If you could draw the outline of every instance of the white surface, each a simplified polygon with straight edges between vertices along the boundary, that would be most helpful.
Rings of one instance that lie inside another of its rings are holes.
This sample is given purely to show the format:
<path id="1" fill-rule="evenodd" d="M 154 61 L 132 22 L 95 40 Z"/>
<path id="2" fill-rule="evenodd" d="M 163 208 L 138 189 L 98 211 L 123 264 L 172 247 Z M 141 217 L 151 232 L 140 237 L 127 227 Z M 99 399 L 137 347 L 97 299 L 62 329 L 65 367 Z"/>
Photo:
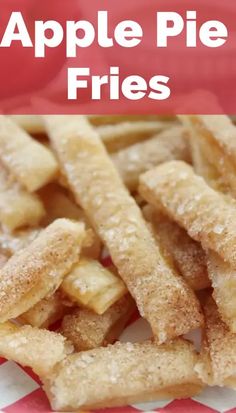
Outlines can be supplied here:
<path id="1" fill-rule="evenodd" d="M 133 407 L 142 411 L 144 411 L 147 413 L 151 413 L 151 411 L 155 410 L 158 408 L 162 408 L 168 405 L 174 399 L 171 399 L 167 400 L 162 400 L 154 402 L 142 403 L 132 405 Z"/>
<path id="2" fill-rule="evenodd" d="M 10 405 L 16 402 L 40 387 L 36 382 L 17 365 L 14 363 L 9 361 L 0 365 L 0 407 L 1 409 Z"/>
<path id="3" fill-rule="evenodd" d="M 193 397 L 192 398 L 192 399 L 201 403 L 208 407 L 209 407 L 218 411 L 221 413 L 223 413 L 236 407 L 236 391 L 232 390 L 232 389 L 216 387 L 207 387 L 199 396 Z"/>

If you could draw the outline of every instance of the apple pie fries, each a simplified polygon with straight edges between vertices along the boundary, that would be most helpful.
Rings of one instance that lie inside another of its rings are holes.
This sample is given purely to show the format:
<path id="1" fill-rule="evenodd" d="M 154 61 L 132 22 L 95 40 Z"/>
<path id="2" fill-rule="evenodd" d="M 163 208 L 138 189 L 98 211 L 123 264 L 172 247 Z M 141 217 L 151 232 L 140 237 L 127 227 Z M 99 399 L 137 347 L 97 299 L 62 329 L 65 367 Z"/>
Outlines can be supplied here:
<path id="1" fill-rule="evenodd" d="M 122 182 L 98 135 L 84 116 L 44 116 L 46 128 L 62 169 L 66 176 L 71 189 L 77 201 L 86 212 L 94 228 L 108 249 L 115 265 L 120 275 L 136 302 L 141 315 L 149 321 L 155 336 L 159 343 L 182 334 L 201 325 L 202 319 L 199 304 L 191 290 L 184 281 L 166 261 L 162 256 L 159 248 L 147 226 L 135 201 L 129 194 Z"/>
<path id="2" fill-rule="evenodd" d="M 207 385 L 227 386 L 235 388 L 236 296 L 236 226 L 235 175 L 236 161 L 235 126 L 227 116 L 195 115 L 163 118 L 158 115 L 111 115 L 56 115 L 7 117 L 0 115 L 0 356 L 32 368 L 39 375 L 52 407 L 55 411 L 74 411 L 112 407 L 164 398 L 186 398 L 197 394 Z M 151 327 L 152 337 L 146 341 L 127 343 L 119 341 L 120 334 L 138 316 L 145 318 Z M 182 336 L 197 328 L 202 328 L 202 343 L 200 353 Z M 45 139 L 30 134 L 43 133 Z"/>

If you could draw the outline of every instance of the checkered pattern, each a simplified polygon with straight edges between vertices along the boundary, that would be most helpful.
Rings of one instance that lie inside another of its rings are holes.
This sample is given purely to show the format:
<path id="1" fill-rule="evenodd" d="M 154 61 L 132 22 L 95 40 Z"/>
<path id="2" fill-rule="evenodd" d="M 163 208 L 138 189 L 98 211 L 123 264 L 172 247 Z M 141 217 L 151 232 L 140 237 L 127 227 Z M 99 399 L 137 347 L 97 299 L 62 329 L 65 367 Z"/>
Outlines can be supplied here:
<path id="1" fill-rule="evenodd" d="M 50 413 L 51 411 L 48 401 L 41 387 L 38 377 L 29 369 L 24 369 L 12 362 L 0 358 L 0 413 Z M 108 410 L 104 409 L 96 411 L 98 413 L 140 413 L 138 412 L 150 413 L 236 413 L 236 392 L 232 390 L 224 388 L 208 388 L 199 396 L 185 400 L 166 400 L 135 405 L 122 408 L 113 408 Z M 150 337 L 151 333 L 150 329 L 144 319 L 138 319 L 128 326 L 120 338 L 123 341 L 136 341 Z"/>

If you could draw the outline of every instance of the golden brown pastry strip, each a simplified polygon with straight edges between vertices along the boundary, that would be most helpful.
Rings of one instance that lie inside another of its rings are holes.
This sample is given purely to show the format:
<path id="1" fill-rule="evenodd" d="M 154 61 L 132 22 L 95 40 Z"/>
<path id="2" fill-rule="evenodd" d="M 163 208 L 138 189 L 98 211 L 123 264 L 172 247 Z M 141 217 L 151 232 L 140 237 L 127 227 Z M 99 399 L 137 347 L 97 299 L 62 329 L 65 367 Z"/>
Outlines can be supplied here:
<path id="1" fill-rule="evenodd" d="M 178 339 L 170 343 L 159 346 L 153 342 L 135 343 L 118 343 L 88 351 L 74 354 L 67 357 L 62 362 L 57 364 L 52 374 L 43 380 L 46 391 L 53 409 L 66 411 L 128 405 L 142 401 L 155 400 L 159 397 L 167 398 L 172 397 L 178 398 L 191 396 L 201 391 L 202 385 L 194 371 L 194 367 L 197 360 L 197 356 L 191 344 L 183 339 Z"/>
<path id="2" fill-rule="evenodd" d="M 73 268 L 71 272 L 65 277 L 60 287 L 64 294 L 68 296 L 72 302 L 92 310 L 98 314 L 102 314 L 112 305 L 123 296 L 127 293 L 127 288 L 121 279 L 111 271 L 103 266 L 100 262 L 83 257 Z"/>
<path id="3" fill-rule="evenodd" d="M 79 351 L 89 350 L 98 347 L 113 343 L 114 341 L 118 339 L 126 324 L 134 312 L 136 308 L 135 304 L 130 295 L 126 295 L 110 307 L 104 314 L 100 315 L 86 309 L 75 309 L 73 313 L 65 316 L 62 323 L 61 334 L 68 338 L 73 344 L 76 350 Z"/>
<path id="4" fill-rule="evenodd" d="M 2 322 L 17 317 L 48 295 L 51 295 L 58 287 L 62 281 L 64 276 L 70 271 L 72 267 L 78 260 L 82 242 L 85 236 L 84 226 L 83 224 L 64 219 L 57 220 L 40 233 L 38 237 L 26 248 L 21 250 L 9 259 L 5 266 L 0 270 L 0 322 Z"/>
<path id="5" fill-rule="evenodd" d="M 2 164 L 0 164 L 0 223 L 9 230 L 11 231 L 24 226 L 34 226 L 38 224 L 45 214 L 45 210 L 43 205 L 39 198 L 36 194 L 30 194 L 18 184 L 8 172 Z"/>
<path id="6" fill-rule="evenodd" d="M 221 319 L 218 312 L 217 307 L 212 298 L 210 298 L 204 307 L 205 319 L 205 329 L 203 339 L 201 354 L 201 358 L 195 368 L 200 377 L 205 383 L 210 385 L 227 386 L 236 389 L 236 377 L 235 373 L 236 365 L 236 335 L 231 332 Z"/>
<path id="7" fill-rule="evenodd" d="M 26 312 L 21 315 L 18 319 L 24 324 L 28 324 L 34 327 L 47 328 L 57 321 L 63 318 L 63 317 L 68 311 L 68 306 L 66 306 L 60 293 L 57 290 L 54 294 L 43 299 L 36 304 Z"/>
<path id="8" fill-rule="evenodd" d="M 236 208 L 234 204 L 229 202 L 223 195 L 209 187 L 202 177 L 196 175 L 191 167 L 183 162 L 179 161 L 171 161 L 156 168 L 142 175 L 140 181 L 140 193 L 146 200 L 154 206 L 160 206 L 174 220 L 186 229 L 191 237 L 197 241 L 201 242 L 204 249 L 211 249 L 218 253 L 223 259 L 229 262 L 232 266 L 236 266 L 236 252 L 235 248 L 236 238 Z"/>
<path id="9" fill-rule="evenodd" d="M 55 178 L 58 171 L 58 165 L 51 151 L 50 151 L 43 145 L 33 139 L 22 129 L 8 117 L 1 115 L 0 118 L 0 158 L 5 166 L 19 182 L 24 187 L 30 192 L 35 191 Z"/>
<path id="10" fill-rule="evenodd" d="M 95 229 L 108 248 L 114 263 L 136 302 L 142 316 L 148 320 L 157 339 L 161 343 L 168 339 L 182 334 L 200 325 L 202 320 L 198 303 L 194 295 L 186 284 L 164 260 L 152 235 L 146 225 L 139 208 L 124 186 L 112 162 L 109 158 L 97 134 L 83 116 L 45 116 L 44 118 L 49 135 L 70 186 L 76 198 L 88 215 Z"/>
<path id="11" fill-rule="evenodd" d="M 101 139 L 109 152 L 114 152 L 121 149 L 133 144 L 134 143 L 142 141 L 157 133 L 158 133 L 171 126 L 171 124 L 167 122 L 153 121 L 138 121 L 134 122 L 129 122 L 119 123 L 115 125 L 107 125 L 98 127 L 97 131 Z"/>
<path id="12" fill-rule="evenodd" d="M 235 177 L 236 173 L 236 128 L 228 116 L 222 115 L 195 115 L 188 117 L 191 126 L 195 132 L 196 137 L 204 149 L 205 155 L 211 164 L 213 165 L 220 175 L 223 182 L 230 187 L 233 194 L 236 195 L 236 181 Z"/>
<path id="13" fill-rule="evenodd" d="M 212 251 L 208 251 L 207 258 L 207 262 L 209 277 L 212 283 L 212 287 L 214 288 L 213 295 L 218 307 L 219 312 L 222 318 L 232 332 L 236 333 L 236 300 L 235 296 L 236 286 L 236 269 L 228 263 L 222 259 L 219 255 Z"/>
<path id="14" fill-rule="evenodd" d="M 143 142 L 136 144 L 112 154 L 112 159 L 121 176 L 124 183 L 133 192 L 137 187 L 140 174 L 164 162 L 174 159 L 179 159 L 189 161 L 189 150 L 184 137 L 184 129 L 180 126 L 176 126 L 167 129 L 155 136 Z"/>
<path id="15" fill-rule="evenodd" d="M 213 296 L 217 304 L 219 312 L 222 318 L 231 330 L 231 331 L 236 332 L 235 290 L 236 287 L 235 278 L 236 271 L 230 264 L 226 262 L 216 253 L 210 250 L 208 250 L 206 255 L 207 259 L 208 272 L 214 289 Z M 199 140 L 199 133 L 195 128 L 194 123 L 191 122 L 191 116 L 180 116 L 191 135 L 191 142 L 193 157 L 194 168 L 198 174 L 202 175 L 209 185 L 215 189 L 229 196 L 227 200 L 230 203 L 236 202 L 229 195 L 231 191 L 224 181 L 224 178 L 217 169 L 216 166 L 209 162 L 209 159 L 206 155 L 207 151 L 206 150 L 207 141 L 203 136 Z"/>
<path id="16" fill-rule="evenodd" d="M 39 193 L 45 207 L 46 211 L 46 215 L 42 222 L 42 226 L 48 225 L 56 219 L 61 218 L 66 218 L 78 221 L 84 222 L 86 229 L 93 233 L 91 235 L 92 239 L 91 246 L 83 248 L 83 255 L 96 259 L 100 258 L 101 248 L 101 242 L 99 238 L 91 228 L 91 225 L 88 220 L 83 210 L 71 199 L 70 199 L 69 195 L 65 189 L 55 184 L 50 184 L 43 188 Z"/>
<path id="17" fill-rule="evenodd" d="M 42 329 L 34 328 L 30 326 L 25 326 L 21 327 L 9 322 L 0 324 L 0 356 L 19 363 L 24 366 L 29 366 L 38 374 L 43 376 L 49 374 L 53 367 L 65 357 L 72 352 L 73 348 L 71 344 L 65 340 L 65 339 L 62 335 Z"/>
<path id="18" fill-rule="evenodd" d="M 147 221 L 151 223 L 155 237 L 157 237 L 158 242 L 163 248 L 165 254 L 167 254 L 167 259 L 171 259 L 181 275 L 183 276 L 191 288 L 195 290 L 199 290 L 207 288 L 210 286 L 210 281 L 208 277 L 206 262 L 206 255 L 200 244 L 193 240 L 187 233 L 187 232 L 160 210 L 149 205 L 146 205 L 143 209 L 144 216 Z"/>
<path id="19" fill-rule="evenodd" d="M 216 164 L 217 162 L 217 155 L 215 158 L 215 148 L 201 134 L 195 127 L 190 116 L 182 115 L 178 117 L 183 123 L 189 135 L 189 141 L 191 150 L 192 158 L 194 169 L 196 173 L 204 177 L 209 186 L 223 193 L 228 194 L 232 191 L 231 190 L 226 176 L 222 174 Z M 218 151 L 218 156 L 222 156 L 222 151 L 220 148 Z"/>

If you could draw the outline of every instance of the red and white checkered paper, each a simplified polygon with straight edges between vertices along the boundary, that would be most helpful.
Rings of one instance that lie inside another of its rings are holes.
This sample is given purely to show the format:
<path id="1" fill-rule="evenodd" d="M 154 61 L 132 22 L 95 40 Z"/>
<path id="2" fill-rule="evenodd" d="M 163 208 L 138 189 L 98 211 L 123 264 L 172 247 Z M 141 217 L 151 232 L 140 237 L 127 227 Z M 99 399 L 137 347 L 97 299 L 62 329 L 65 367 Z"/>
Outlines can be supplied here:
<path id="1" fill-rule="evenodd" d="M 51 411 L 49 403 L 45 394 L 41 387 L 40 381 L 36 375 L 29 369 L 24 369 L 13 362 L 0 359 L 0 413 L 50 413 Z M 206 389 L 198 396 L 191 399 L 181 400 L 164 400 L 160 401 L 134 405 L 121 408 L 104 409 L 96 411 L 98 413 L 134 413 L 142 412 L 151 413 L 155 412 L 168 413 L 236 413 L 236 392 L 230 389 L 214 387 Z M 150 337 L 151 333 L 149 326 L 143 319 L 139 318 L 127 327 L 120 337 L 120 341 L 139 341 L 144 339 Z"/>

